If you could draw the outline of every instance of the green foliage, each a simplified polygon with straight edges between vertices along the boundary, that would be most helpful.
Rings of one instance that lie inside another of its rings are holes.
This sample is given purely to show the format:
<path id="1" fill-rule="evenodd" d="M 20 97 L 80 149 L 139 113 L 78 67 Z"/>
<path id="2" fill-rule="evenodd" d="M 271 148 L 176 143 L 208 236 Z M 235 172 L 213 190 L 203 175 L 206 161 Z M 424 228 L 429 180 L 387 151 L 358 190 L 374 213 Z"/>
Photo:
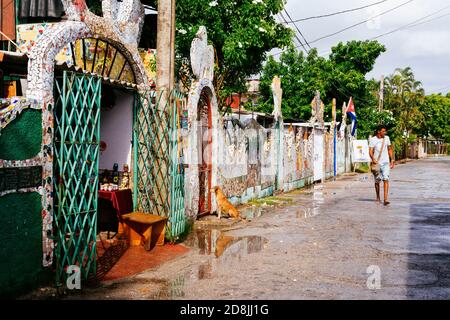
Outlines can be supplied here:
<path id="1" fill-rule="evenodd" d="M 307 56 L 291 47 L 285 52 L 281 54 L 280 61 L 276 61 L 271 55 L 264 68 L 260 80 L 260 91 L 262 98 L 261 104 L 257 110 L 271 113 L 273 108 L 271 85 L 273 77 L 277 75 L 281 77 L 281 84 L 283 91 L 282 110 L 285 118 L 290 118 L 308 120 L 311 115 L 311 107 L 310 105 L 316 90 L 320 90 L 322 99 L 326 99 L 325 87 L 329 77 L 330 68 L 329 63 L 326 59 L 319 56 L 315 48 Z"/>
<path id="2" fill-rule="evenodd" d="M 421 110 L 421 106 L 425 98 L 425 93 L 422 87 L 422 83 L 416 80 L 412 68 L 408 67 L 403 69 L 397 68 L 394 73 L 386 78 L 384 83 L 385 93 L 385 100 L 384 109 L 391 111 L 396 121 L 395 126 L 391 129 L 390 134 L 394 143 L 397 156 L 406 157 L 406 149 L 407 143 L 416 137 L 416 134 L 420 132 L 424 124 L 424 116 Z"/>
<path id="3" fill-rule="evenodd" d="M 207 28 L 209 42 L 214 46 L 216 63 L 214 85 L 219 98 L 219 107 L 224 108 L 226 98 L 234 92 L 246 92 L 246 79 L 251 76 L 260 72 L 267 52 L 276 47 L 283 48 L 290 43 L 293 33 L 290 29 L 276 22 L 274 15 L 281 11 L 285 4 L 285 0 L 244 0 L 228 1 L 206 0 L 177 0 L 176 5 L 176 53 L 179 67 L 184 64 L 188 74 L 180 77 L 185 86 L 189 86 L 189 58 L 191 42 L 201 25 Z"/>
<path id="4" fill-rule="evenodd" d="M 90 11 L 97 15 L 101 16 L 102 14 L 102 7 L 101 0 L 86 0 L 86 4 Z"/>
<path id="5" fill-rule="evenodd" d="M 368 136 L 379 123 L 380 118 L 392 123 L 389 112 L 378 114 L 376 96 L 373 95 L 372 90 L 374 83 L 365 79 L 365 75 L 372 70 L 378 56 L 385 51 L 385 47 L 375 41 L 352 41 L 345 44 L 341 43 L 332 48 L 332 53 L 328 59 L 319 56 L 316 49 L 311 50 L 307 56 L 291 47 L 280 56 L 280 60 L 276 61 L 273 57 L 269 58 L 263 70 L 261 77 L 260 89 L 262 97 L 258 110 L 266 112 L 272 112 L 272 94 L 270 88 L 273 77 L 279 75 L 281 79 L 283 91 L 282 109 L 284 117 L 308 120 L 311 115 L 311 103 L 316 90 L 320 91 L 322 99 L 326 105 L 325 116 L 326 121 L 331 120 L 331 99 L 337 98 L 337 111 L 338 120 L 341 115 L 341 105 L 352 97 L 355 103 L 359 123 L 358 136 Z"/>
<path id="6" fill-rule="evenodd" d="M 421 133 L 425 136 L 429 136 L 430 135 L 436 138 L 443 139 L 448 143 L 450 143 L 450 93 L 446 96 L 442 96 L 441 94 L 434 94 L 425 97 L 425 101 L 420 107 L 423 114 L 424 120 L 423 125 L 421 129 Z"/>
<path id="7" fill-rule="evenodd" d="M 376 106 L 377 102 L 370 90 L 370 82 L 365 79 L 366 74 L 373 70 L 376 60 L 386 49 L 383 45 L 376 41 L 351 41 L 344 44 L 341 41 L 337 46 L 333 47 L 329 59 L 332 70 L 331 80 L 326 89 L 330 92 L 329 96 L 338 100 L 336 101 L 348 101 L 350 96 L 352 96 L 359 115 L 364 116 L 364 112 L 363 108 L 370 106 Z"/>

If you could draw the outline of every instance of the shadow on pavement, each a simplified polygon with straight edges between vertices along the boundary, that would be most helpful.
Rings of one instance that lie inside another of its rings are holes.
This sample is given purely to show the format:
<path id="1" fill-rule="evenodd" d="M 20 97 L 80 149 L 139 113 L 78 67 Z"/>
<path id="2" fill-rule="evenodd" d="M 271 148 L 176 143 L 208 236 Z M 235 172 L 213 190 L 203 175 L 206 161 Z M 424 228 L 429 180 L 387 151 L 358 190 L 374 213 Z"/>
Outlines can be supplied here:
<path id="1" fill-rule="evenodd" d="M 450 203 L 441 203 L 412 204 L 410 207 L 410 237 L 408 259 L 407 296 L 410 299 L 448 299 L 450 296 Z"/>

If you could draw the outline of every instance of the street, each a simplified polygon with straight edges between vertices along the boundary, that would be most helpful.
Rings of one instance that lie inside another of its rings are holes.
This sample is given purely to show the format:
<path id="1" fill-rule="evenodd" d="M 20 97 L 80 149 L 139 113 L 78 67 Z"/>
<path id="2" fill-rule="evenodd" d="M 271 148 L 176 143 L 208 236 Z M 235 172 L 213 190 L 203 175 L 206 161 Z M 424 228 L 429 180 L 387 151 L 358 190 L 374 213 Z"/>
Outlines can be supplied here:
<path id="1" fill-rule="evenodd" d="M 331 181 L 308 188 L 273 197 L 271 201 L 241 209 L 243 213 L 257 215 L 252 221 L 214 225 L 215 215 L 205 222 L 199 221 L 196 229 L 184 244 L 192 248 L 189 253 L 155 270 L 150 270 L 130 278 L 104 284 L 99 288 L 85 290 L 82 298 L 121 299 L 449 299 L 450 292 L 450 157 L 414 161 L 396 166 L 391 175 L 390 206 L 375 203 L 372 177 L 367 174 L 348 174 Z"/>

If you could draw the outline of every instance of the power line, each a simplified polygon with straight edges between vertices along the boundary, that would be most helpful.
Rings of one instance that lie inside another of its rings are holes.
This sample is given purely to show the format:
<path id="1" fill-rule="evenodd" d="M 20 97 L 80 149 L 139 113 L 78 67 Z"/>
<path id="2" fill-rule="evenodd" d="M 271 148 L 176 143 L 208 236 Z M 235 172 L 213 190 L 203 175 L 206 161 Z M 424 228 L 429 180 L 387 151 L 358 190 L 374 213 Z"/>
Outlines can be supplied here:
<path id="1" fill-rule="evenodd" d="M 386 14 L 406 5 L 414 1 L 415 0 L 409 0 L 397 6 L 372 17 L 366 20 L 353 25 L 340 30 L 336 32 L 319 38 L 312 41 L 308 43 L 308 45 L 312 44 L 324 39 L 338 34 L 365 23 L 372 20 L 373 19 Z M 277 53 L 271 55 L 276 56 L 281 54 L 287 50 L 283 50 Z M 301 46 L 297 46 L 294 48 L 298 48 Z"/>
<path id="2" fill-rule="evenodd" d="M 300 46 L 295 47 L 298 48 L 301 46 L 305 52 L 309 52 L 308 51 L 305 46 L 300 39 L 297 34 L 298 33 L 295 33 L 295 37 L 300 44 Z M 282 13 L 283 12 L 279 12 L 279 14 L 283 20 L 284 20 L 286 24 L 287 22 L 287 20 Z"/>
<path id="3" fill-rule="evenodd" d="M 333 81 L 329 82 L 337 91 L 349 96 L 350 97 L 353 95 L 348 91 L 345 88 L 342 84 L 339 79 L 335 79 L 341 86 L 340 88 L 335 85 Z M 310 49 L 312 50 L 312 49 L 305 37 L 300 30 L 296 24 L 295 22 L 294 25 L 298 32 L 302 37 Z M 299 41 L 305 52 L 309 55 L 310 51 L 306 48 L 298 37 L 297 33 L 296 32 L 295 36 L 298 41 Z M 284 10 L 288 17 L 292 23 L 292 19 L 286 9 L 284 7 Z M 285 22 L 287 23 L 287 21 L 282 13 L 280 11 L 280 15 Z M 272 56 L 280 54 L 286 51 L 280 51 L 282 52 L 272 55 Z M 300 46 L 295 47 L 298 49 L 299 47 Z"/>
<path id="4" fill-rule="evenodd" d="M 450 16 L 450 13 L 448 13 L 443 15 L 442 15 L 432 19 L 427 20 L 423 22 L 415 24 L 409 27 L 414 27 L 424 24 L 434 21 L 441 19 L 447 16 Z"/>
<path id="5" fill-rule="evenodd" d="M 341 33 L 348 30 L 368 22 L 376 18 L 391 12 L 404 6 L 414 1 L 415 0 L 409 0 L 395 7 L 385 11 L 372 17 L 368 19 L 355 24 L 340 30 L 331 34 L 326 35 L 316 39 L 310 42 L 310 44 L 312 44 L 324 39 L 328 38 Z"/>
<path id="6" fill-rule="evenodd" d="M 439 93 L 439 92 L 443 93 L 441 91 L 448 89 L 450 89 L 450 85 L 436 90 L 434 91 Z"/>
<path id="7" fill-rule="evenodd" d="M 284 10 L 290 20 L 290 23 L 293 23 L 295 27 L 307 44 L 310 49 L 312 49 L 310 45 L 311 44 L 328 37 L 338 34 L 354 27 L 358 26 L 371 20 L 378 17 L 393 11 L 406 5 L 414 1 L 415 0 L 409 0 L 395 7 L 385 11 L 368 19 L 364 21 L 343 29 L 330 35 L 325 36 L 308 43 L 307 41 L 296 24 L 297 21 L 293 21 L 286 9 Z M 346 90 L 339 79 L 334 79 L 343 87 L 339 88 L 331 81 L 330 83 L 335 89 L 345 94 L 352 96 L 350 92 Z M 298 37 L 297 33 L 295 36 L 307 54 L 311 52 L 306 49 L 304 45 Z M 281 16 L 287 25 L 288 23 L 283 14 L 280 12 Z M 282 51 L 271 55 L 274 56 L 281 54 L 287 50 Z M 414 23 L 420 21 L 430 16 L 430 15 L 413 22 Z M 297 49 L 301 46 L 297 46 L 295 48 Z"/>
<path id="8" fill-rule="evenodd" d="M 290 15 L 286 9 L 285 7 L 284 10 L 290 21 L 291 22 L 293 23 L 298 32 L 305 42 L 307 46 L 311 49 L 312 49 L 310 45 L 305 37 L 297 25 L 292 19 Z"/>
<path id="9" fill-rule="evenodd" d="M 445 14 L 425 21 L 421 21 L 436 14 L 448 8 L 450 8 L 450 4 L 449 6 L 444 7 L 437 11 L 433 13 L 418 19 L 412 22 L 393 30 L 377 36 L 370 39 L 370 40 L 374 40 L 382 37 L 399 31 L 404 30 L 421 25 L 427 23 L 443 18 L 449 15 L 450 15 L 450 13 Z"/>
<path id="10" fill-rule="evenodd" d="M 358 11 L 360 10 L 374 6 L 388 1 L 389 0 L 384 0 L 372 4 L 356 8 L 345 10 L 329 14 L 316 16 L 309 17 L 291 21 L 287 23 L 293 23 L 305 21 L 313 19 L 323 18 L 333 16 L 350 12 Z"/>
<path id="11" fill-rule="evenodd" d="M 424 24 L 438 20 L 450 15 L 450 13 L 444 14 L 440 16 L 424 21 L 421 21 L 436 14 L 443 11 L 444 10 L 450 8 L 450 5 L 444 7 L 433 13 L 425 16 L 407 24 L 391 31 L 385 33 L 371 38 L 368 40 L 375 40 L 382 37 L 386 36 L 399 31 L 404 30 L 418 26 Z M 331 50 L 327 50 L 327 51 L 320 52 L 319 55 L 326 54 L 331 52 Z M 278 52 L 280 53 L 273 54 L 276 55 L 280 54 L 283 52 Z"/>

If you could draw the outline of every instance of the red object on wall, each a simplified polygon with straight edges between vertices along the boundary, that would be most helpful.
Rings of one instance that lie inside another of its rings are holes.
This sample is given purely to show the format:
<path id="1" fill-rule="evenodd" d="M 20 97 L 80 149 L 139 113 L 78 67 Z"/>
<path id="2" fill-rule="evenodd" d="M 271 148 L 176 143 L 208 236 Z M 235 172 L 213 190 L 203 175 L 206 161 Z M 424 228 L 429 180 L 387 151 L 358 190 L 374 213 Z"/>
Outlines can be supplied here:
<path id="1" fill-rule="evenodd" d="M 239 109 L 239 105 L 240 101 L 239 95 L 235 94 L 233 94 L 231 98 L 227 98 L 226 102 L 228 106 L 229 105 L 231 101 L 231 106 L 229 106 L 233 109 Z"/>

